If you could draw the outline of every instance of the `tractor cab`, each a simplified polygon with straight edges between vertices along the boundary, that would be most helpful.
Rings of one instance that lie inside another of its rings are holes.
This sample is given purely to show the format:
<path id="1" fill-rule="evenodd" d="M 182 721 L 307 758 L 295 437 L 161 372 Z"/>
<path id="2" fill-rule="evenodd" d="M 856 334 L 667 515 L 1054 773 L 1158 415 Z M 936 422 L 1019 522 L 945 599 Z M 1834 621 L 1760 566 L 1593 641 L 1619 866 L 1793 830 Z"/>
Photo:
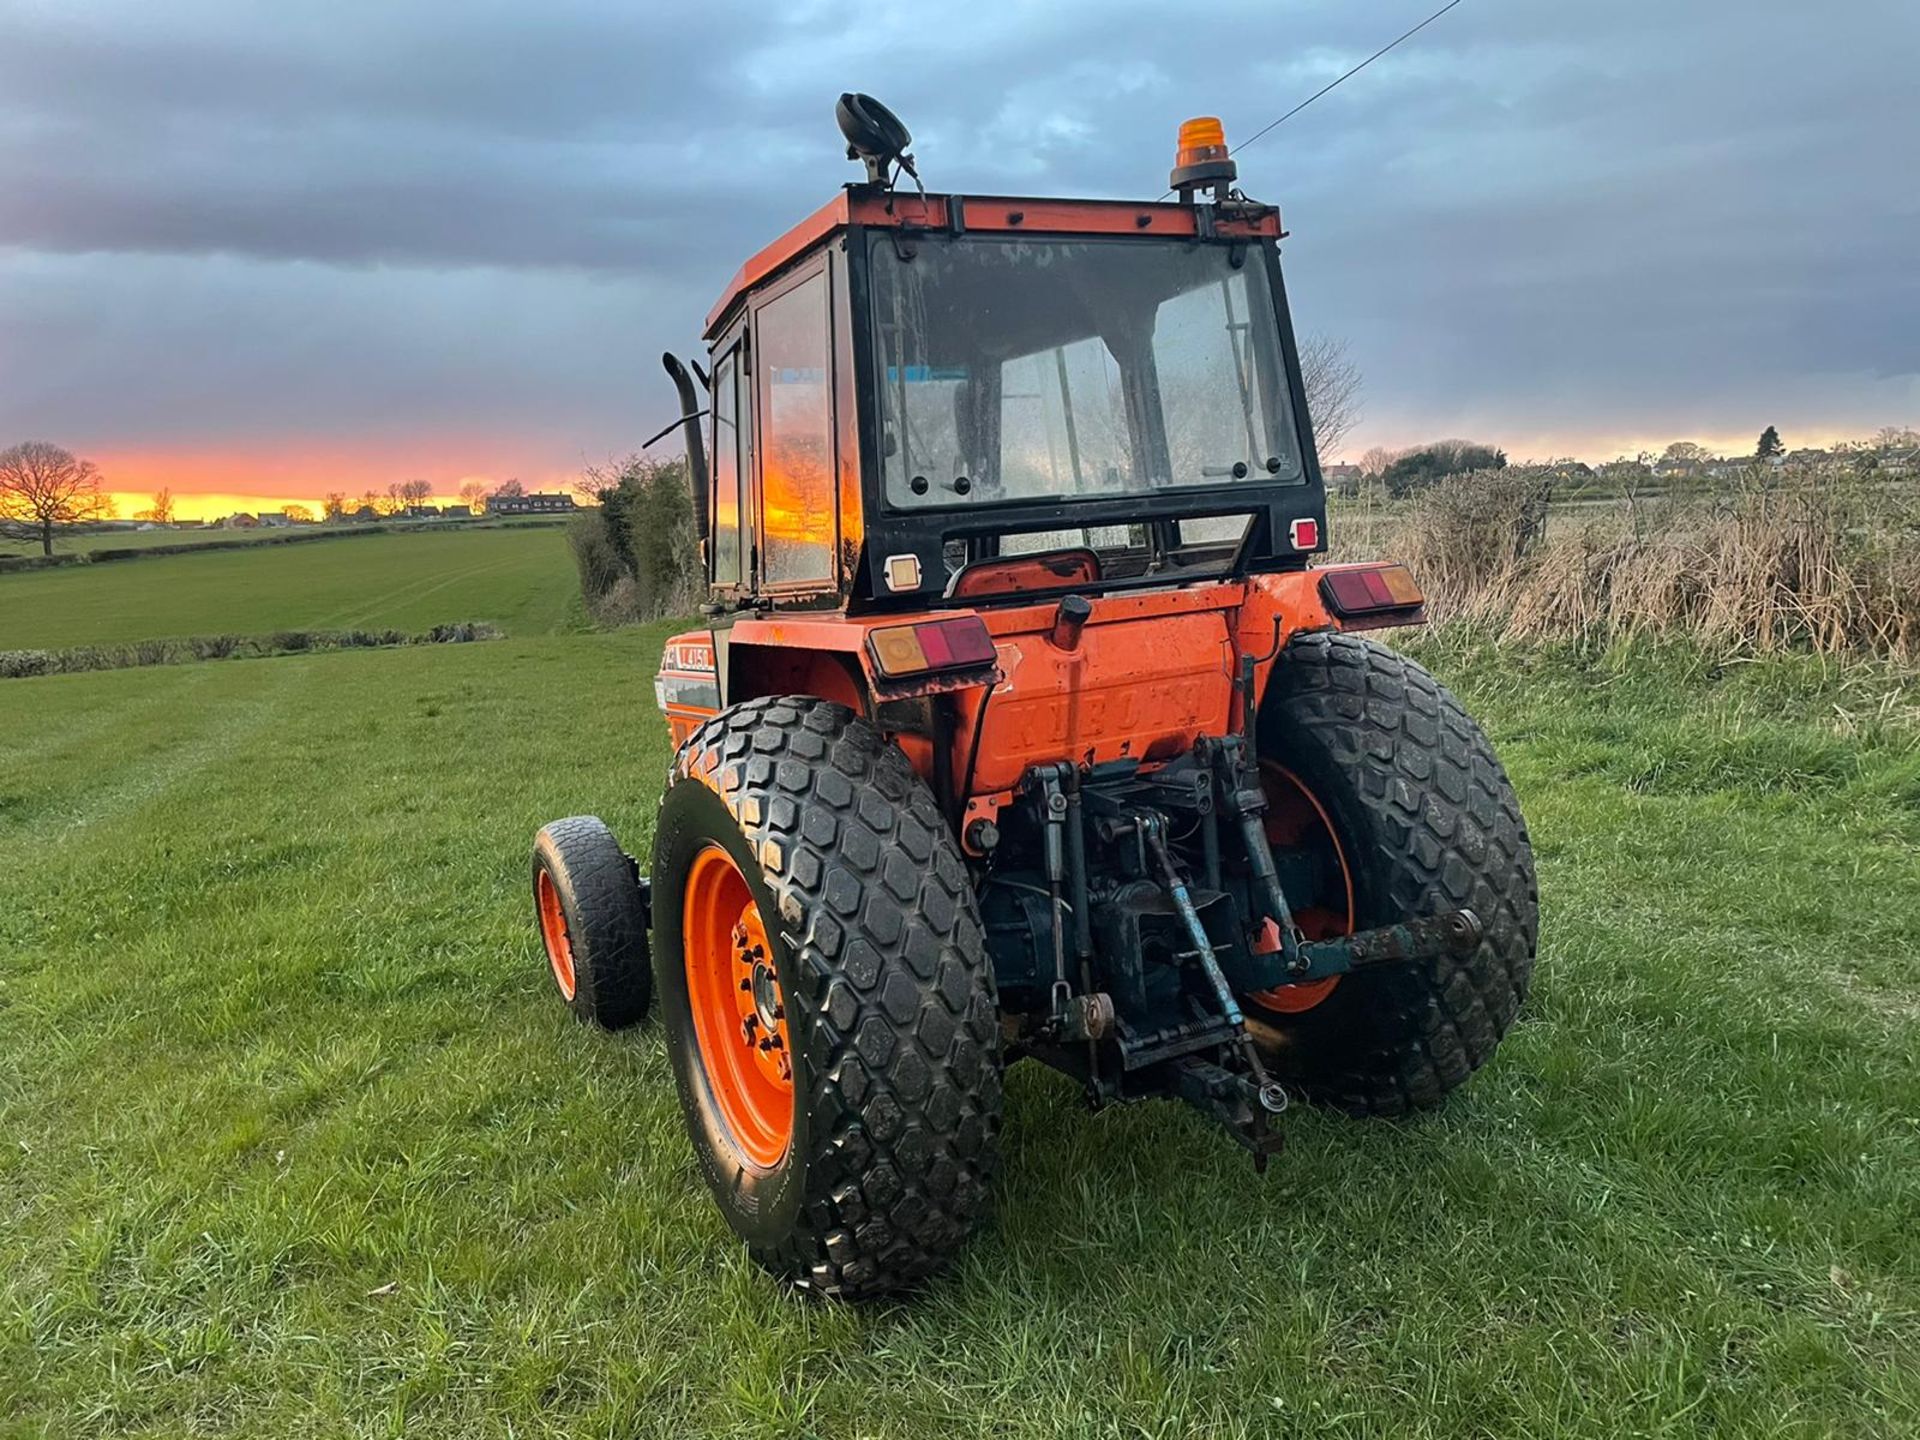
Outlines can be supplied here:
<path id="1" fill-rule="evenodd" d="M 1279 212 L 1235 195 L 1155 204 L 908 193 L 873 183 L 852 185 L 741 267 L 708 316 L 707 403 L 685 382 L 686 412 L 708 411 L 696 445 L 700 512 L 712 600 L 723 614 L 738 609 L 875 611 L 1005 602 L 1049 588 L 1094 593 L 1301 566 L 1322 544 L 1324 499 L 1278 261 Z"/>

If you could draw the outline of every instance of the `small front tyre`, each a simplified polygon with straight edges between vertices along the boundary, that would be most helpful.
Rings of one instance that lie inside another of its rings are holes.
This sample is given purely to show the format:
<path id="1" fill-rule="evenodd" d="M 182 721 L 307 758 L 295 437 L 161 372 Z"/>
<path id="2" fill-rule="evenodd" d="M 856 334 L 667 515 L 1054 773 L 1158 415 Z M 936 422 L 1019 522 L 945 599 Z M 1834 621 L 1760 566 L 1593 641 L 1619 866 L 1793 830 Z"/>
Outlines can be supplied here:
<path id="1" fill-rule="evenodd" d="M 645 889 L 632 859 L 623 851 L 606 825 L 596 817 L 578 816 L 551 822 L 536 833 L 532 859 L 532 882 L 536 916 L 547 961 L 562 998 L 577 1017 L 612 1031 L 634 1024 L 645 1016 L 653 993 L 648 948 L 648 909 Z"/>

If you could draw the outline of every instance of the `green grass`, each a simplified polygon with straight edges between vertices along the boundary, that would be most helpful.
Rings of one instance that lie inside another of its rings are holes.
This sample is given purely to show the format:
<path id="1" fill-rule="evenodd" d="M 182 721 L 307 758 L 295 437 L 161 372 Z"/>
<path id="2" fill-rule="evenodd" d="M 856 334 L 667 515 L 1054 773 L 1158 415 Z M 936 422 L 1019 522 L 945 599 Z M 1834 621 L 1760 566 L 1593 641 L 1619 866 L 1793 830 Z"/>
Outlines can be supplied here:
<path id="1" fill-rule="evenodd" d="M 251 529 L 184 527 L 149 531 L 131 530 L 80 530 L 57 533 L 55 541 L 55 555 L 113 549 L 146 549 L 162 546 L 285 541 L 288 536 L 312 534 L 312 526 L 297 530 L 266 527 Z M 38 556 L 43 553 L 38 540 L 23 540 L 0 537 L 0 556 Z"/>
<path id="2" fill-rule="evenodd" d="M 331 537 L 341 532 L 329 526 L 318 530 L 314 527 L 234 529 L 189 526 L 148 531 L 123 529 L 85 529 L 59 532 L 55 540 L 56 555 L 100 550 L 145 549 L 161 546 L 225 543 L 300 543 L 317 534 Z M 556 523 L 549 519 L 472 519 L 453 521 L 384 519 L 379 525 L 406 531 L 429 531 L 455 526 L 463 530 L 506 526 L 539 527 Z M 37 556 L 42 554 L 39 541 L 0 537 L 0 556 Z M 355 534 L 355 526 L 346 526 L 343 533 Z"/>
<path id="3" fill-rule="evenodd" d="M 1165 1104 L 1089 1116 L 1068 1083 L 1026 1065 L 1013 1072 L 997 1216 L 949 1274 L 912 1302 L 858 1311 L 785 1294 L 746 1261 L 709 1202 L 685 1140 L 657 1027 L 610 1037 L 573 1024 L 551 992 L 527 913 L 527 842 L 545 818 L 596 810 L 644 857 L 668 744 L 649 691 L 661 628 L 0 683 L 0 1385 L 0 1435 L 793 1435 L 1910 1436 L 1920 1430 L 1920 751 L 1897 679 L 1783 661 L 1710 673 L 1681 652 L 1594 662 L 1430 644 L 1426 653 L 1494 732 L 1523 796 L 1540 854 L 1544 943 L 1535 995 L 1497 1058 L 1437 1116 L 1381 1125 L 1296 1109 L 1287 1151 L 1264 1177 L 1199 1117 Z M 316 612 L 350 600 L 295 595 Z"/>
<path id="4" fill-rule="evenodd" d="M 165 544 L 197 544 L 220 540 L 254 540 L 285 533 L 277 530 L 232 531 L 202 528 L 149 530 L 90 530 L 62 532 L 56 535 L 55 555 L 102 549 L 125 548 L 143 549 Z M 0 536 L 0 556 L 40 556 L 42 552 L 39 541 Z"/>
<path id="5" fill-rule="evenodd" d="M 188 527 L 150 531 L 128 530 L 82 530 L 62 532 L 55 536 L 55 556 L 104 550 L 143 550 L 163 546 L 285 542 L 289 536 L 313 534 L 313 527 L 304 527 L 298 530 L 267 527 L 231 530 L 222 528 Z M 43 553 L 38 541 L 0 537 L 0 556 L 37 557 Z"/>
<path id="6" fill-rule="evenodd" d="M 518 636 L 568 629 L 579 610 L 563 526 L 514 526 L 437 533 L 395 534 L 157 557 L 0 575 L 0 648 L 47 648 L 218 633 L 257 634 L 286 629 L 396 628 L 412 631 L 459 620 L 489 621 Z"/>

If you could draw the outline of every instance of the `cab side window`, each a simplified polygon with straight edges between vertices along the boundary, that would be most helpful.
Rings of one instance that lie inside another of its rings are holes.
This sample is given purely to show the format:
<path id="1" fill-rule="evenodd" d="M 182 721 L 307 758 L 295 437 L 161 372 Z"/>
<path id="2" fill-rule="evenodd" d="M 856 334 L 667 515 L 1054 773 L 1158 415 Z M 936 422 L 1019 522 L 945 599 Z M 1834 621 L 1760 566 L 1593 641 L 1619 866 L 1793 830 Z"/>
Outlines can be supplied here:
<path id="1" fill-rule="evenodd" d="M 714 477 L 712 582 L 717 588 L 738 582 L 741 554 L 739 526 L 739 471 L 736 460 L 737 426 L 735 395 L 735 356 L 731 352 L 717 364 L 713 374 L 714 454 Z"/>
<path id="2" fill-rule="evenodd" d="M 735 346 L 714 365 L 712 398 L 714 421 L 713 470 L 714 479 L 712 585 L 723 589 L 750 584 L 752 541 L 744 481 L 750 473 L 748 437 L 741 400 L 740 350 Z"/>
<path id="3" fill-rule="evenodd" d="M 822 271 L 762 306 L 757 313 L 754 352 L 760 414 L 762 567 L 767 585 L 828 581 L 832 578 L 836 523 L 827 276 Z"/>

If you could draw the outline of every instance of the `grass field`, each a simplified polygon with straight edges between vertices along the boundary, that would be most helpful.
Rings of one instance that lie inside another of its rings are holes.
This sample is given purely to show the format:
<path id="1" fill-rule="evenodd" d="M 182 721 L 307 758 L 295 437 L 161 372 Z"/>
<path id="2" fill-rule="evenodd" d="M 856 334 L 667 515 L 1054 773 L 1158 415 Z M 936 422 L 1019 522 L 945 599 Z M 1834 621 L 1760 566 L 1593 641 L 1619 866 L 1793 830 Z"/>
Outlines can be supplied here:
<path id="1" fill-rule="evenodd" d="M 953 1272 L 910 1303 L 857 1311 L 784 1294 L 746 1261 L 709 1202 L 684 1137 L 657 1028 L 611 1037 L 573 1024 L 552 993 L 527 912 L 526 846 L 543 819 L 598 810 L 643 857 L 667 747 L 649 678 L 665 630 L 537 635 L 524 623 L 505 641 L 0 682 L 0 1181 L 0 1435 L 773 1435 L 1910 1436 L 1920 1430 L 1920 733 L 1896 678 L 1784 660 L 1708 673 L 1681 651 L 1599 664 L 1429 640 L 1424 654 L 1490 727 L 1512 768 L 1539 846 L 1544 938 L 1535 996 L 1498 1057 L 1441 1113 L 1406 1125 L 1293 1111 L 1290 1148 L 1263 1178 L 1207 1123 L 1166 1105 L 1087 1115 L 1068 1083 L 1027 1066 L 1013 1072 L 998 1214 Z M 0 579 L 7 627 L 80 623 L 14 607 L 20 582 L 118 583 L 136 566 Z M 571 578 L 557 552 L 517 612 L 559 624 Z M 356 584 L 315 575 L 274 606 L 344 607 Z M 363 573 L 367 605 L 431 606 Z M 403 567 L 411 584 L 446 539 L 422 537 Z M 365 558 L 371 540 L 274 556 Z M 505 595 L 534 562 L 500 561 Z M 292 623 L 224 615 L 229 630 Z"/>
<path id="2" fill-rule="evenodd" d="M 436 533 L 394 534 L 57 568 L 0 576 L 0 648 L 45 648 L 216 633 L 257 634 L 286 629 L 396 628 L 415 632 L 446 621 L 487 620 L 516 635 L 549 633 L 567 626 L 579 612 L 563 526 L 516 526 Z"/>
<path id="3" fill-rule="evenodd" d="M 163 544 L 196 544 L 219 540 L 259 540 L 282 532 L 269 530 L 237 531 L 193 528 L 189 529 L 61 532 L 56 539 L 55 554 L 114 548 L 144 549 Z M 0 556 L 37 556 L 43 553 L 38 541 L 0 536 Z"/>
<path id="4" fill-rule="evenodd" d="M 110 549 L 145 549 L 165 545 L 195 545 L 222 542 L 256 543 L 283 540 L 289 533 L 308 533 L 270 528 L 232 530 L 217 528 L 189 528 L 149 530 L 85 530 L 62 532 L 56 538 L 55 555 Z M 38 556 L 43 552 L 37 540 L 23 540 L 0 537 L 0 556 Z"/>
<path id="5" fill-rule="evenodd" d="M 317 535 L 334 538 L 339 532 L 330 527 L 237 529 L 187 527 L 152 530 L 81 530 L 61 533 L 56 539 L 56 554 L 113 549 L 147 549 L 159 546 L 249 543 L 308 543 Z M 426 520 L 414 522 L 387 520 L 380 522 L 385 528 L 424 533 L 451 528 L 462 530 L 499 527 L 540 528 L 552 521 L 516 519 L 512 520 L 464 520 L 453 522 Z M 42 553 L 38 541 L 12 539 L 0 535 L 0 556 L 36 556 Z M 345 534 L 353 535 L 353 527 L 346 527 Z"/>

